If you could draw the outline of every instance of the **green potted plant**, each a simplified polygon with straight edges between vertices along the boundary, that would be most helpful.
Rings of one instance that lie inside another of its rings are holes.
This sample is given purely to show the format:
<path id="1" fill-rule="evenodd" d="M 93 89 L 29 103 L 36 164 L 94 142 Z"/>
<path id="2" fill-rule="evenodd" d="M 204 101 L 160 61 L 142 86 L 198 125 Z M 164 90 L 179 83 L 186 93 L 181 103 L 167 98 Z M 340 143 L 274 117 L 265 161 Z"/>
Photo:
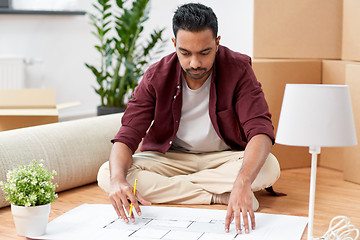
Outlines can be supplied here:
<path id="1" fill-rule="evenodd" d="M 97 84 L 94 91 L 101 97 L 101 104 L 98 108 L 98 115 L 115 112 L 122 112 L 126 107 L 126 105 L 150 61 L 156 57 L 164 45 L 162 38 L 163 29 L 153 31 L 147 41 L 141 41 L 140 37 L 144 27 L 144 23 L 148 20 L 149 10 L 149 0 L 134 0 L 130 3 L 125 0 L 117 0 L 114 5 L 110 5 L 111 0 L 98 0 L 93 6 L 96 12 L 95 14 L 89 13 L 91 23 L 96 30 L 92 32 L 98 40 L 98 44 L 94 46 L 100 55 L 100 61 L 98 65 L 85 64 L 92 72 L 96 78 Z M 110 112 L 109 111 L 103 108 L 110 108 Z"/>
<path id="2" fill-rule="evenodd" d="M 11 203 L 11 209 L 13 216 L 17 233 L 22 236 L 30 237 L 34 237 L 42 235 L 45 233 L 50 211 L 50 203 L 54 202 L 57 197 L 55 189 L 58 185 L 51 182 L 51 181 L 57 173 L 55 171 L 49 172 L 44 165 L 42 160 L 38 161 L 34 160 L 28 165 L 21 165 L 7 173 L 7 182 L 0 182 L 0 186 L 1 186 L 6 195 L 6 199 Z"/>

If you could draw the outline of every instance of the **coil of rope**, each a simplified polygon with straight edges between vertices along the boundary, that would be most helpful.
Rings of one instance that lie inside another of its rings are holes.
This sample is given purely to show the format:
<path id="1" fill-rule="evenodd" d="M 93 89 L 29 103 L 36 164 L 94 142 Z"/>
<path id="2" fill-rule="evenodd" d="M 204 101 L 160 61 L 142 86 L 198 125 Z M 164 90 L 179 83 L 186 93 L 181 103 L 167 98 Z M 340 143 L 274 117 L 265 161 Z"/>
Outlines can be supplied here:
<path id="1" fill-rule="evenodd" d="M 322 237 L 318 238 L 314 238 L 314 240 L 357 240 L 359 237 L 359 230 L 353 225 L 351 223 L 349 218 L 345 216 L 338 216 L 333 218 L 330 222 L 329 227 L 327 231 Z"/>

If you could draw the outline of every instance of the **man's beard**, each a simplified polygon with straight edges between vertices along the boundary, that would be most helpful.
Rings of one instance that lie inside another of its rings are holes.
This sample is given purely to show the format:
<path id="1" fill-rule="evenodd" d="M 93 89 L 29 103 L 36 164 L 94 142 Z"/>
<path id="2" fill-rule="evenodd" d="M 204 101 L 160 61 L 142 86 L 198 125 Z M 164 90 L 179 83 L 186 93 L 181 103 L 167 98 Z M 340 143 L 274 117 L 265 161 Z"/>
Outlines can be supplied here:
<path id="1" fill-rule="evenodd" d="M 195 68 L 188 68 L 186 69 L 185 70 L 186 73 L 190 78 L 195 79 L 201 79 L 208 74 L 210 70 L 208 70 L 205 68 L 199 68 L 193 69 Z"/>

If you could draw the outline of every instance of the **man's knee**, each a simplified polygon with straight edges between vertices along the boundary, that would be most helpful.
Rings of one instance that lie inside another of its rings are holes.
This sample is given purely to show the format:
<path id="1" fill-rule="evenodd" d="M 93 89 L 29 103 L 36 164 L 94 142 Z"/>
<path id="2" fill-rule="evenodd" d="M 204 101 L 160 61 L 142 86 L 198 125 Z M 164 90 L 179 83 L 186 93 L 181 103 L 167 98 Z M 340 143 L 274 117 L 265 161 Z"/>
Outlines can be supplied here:
<path id="1" fill-rule="evenodd" d="M 107 161 L 101 166 L 98 172 L 97 179 L 98 184 L 100 188 L 102 188 L 105 192 L 109 193 L 110 191 L 110 176 L 109 161 Z"/>
<path id="2" fill-rule="evenodd" d="M 278 161 L 276 157 L 271 153 L 269 153 L 269 155 L 267 159 L 266 160 L 265 165 L 266 163 L 268 164 L 270 177 L 272 179 L 274 179 L 274 184 L 276 180 L 277 181 L 280 176 L 280 166 Z"/>
<path id="3" fill-rule="evenodd" d="M 274 155 L 270 153 L 267 158 L 263 166 L 259 172 L 257 176 L 252 185 L 252 190 L 254 191 L 258 191 L 273 185 L 278 179 L 280 176 L 280 167 L 278 161 Z"/>

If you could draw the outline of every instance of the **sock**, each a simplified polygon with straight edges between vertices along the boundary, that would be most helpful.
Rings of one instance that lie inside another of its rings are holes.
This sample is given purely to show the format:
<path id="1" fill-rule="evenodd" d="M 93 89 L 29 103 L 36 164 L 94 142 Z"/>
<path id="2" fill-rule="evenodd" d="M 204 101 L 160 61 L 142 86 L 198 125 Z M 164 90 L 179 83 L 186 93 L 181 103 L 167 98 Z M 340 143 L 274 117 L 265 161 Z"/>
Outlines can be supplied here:
<path id="1" fill-rule="evenodd" d="M 218 194 L 214 194 L 212 195 L 211 204 L 220 204 L 227 205 L 229 201 L 230 193 L 231 192 L 225 192 L 227 193 Z M 253 193 L 253 210 L 256 211 L 259 207 L 259 203 Z"/>
<path id="2" fill-rule="evenodd" d="M 220 204 L 227 205 L 229 201 L 230 193 L 228 192 L 224 192 L 226 193 L 218 194 L 214 194 L 212 195 L 211 204 Z"/>

